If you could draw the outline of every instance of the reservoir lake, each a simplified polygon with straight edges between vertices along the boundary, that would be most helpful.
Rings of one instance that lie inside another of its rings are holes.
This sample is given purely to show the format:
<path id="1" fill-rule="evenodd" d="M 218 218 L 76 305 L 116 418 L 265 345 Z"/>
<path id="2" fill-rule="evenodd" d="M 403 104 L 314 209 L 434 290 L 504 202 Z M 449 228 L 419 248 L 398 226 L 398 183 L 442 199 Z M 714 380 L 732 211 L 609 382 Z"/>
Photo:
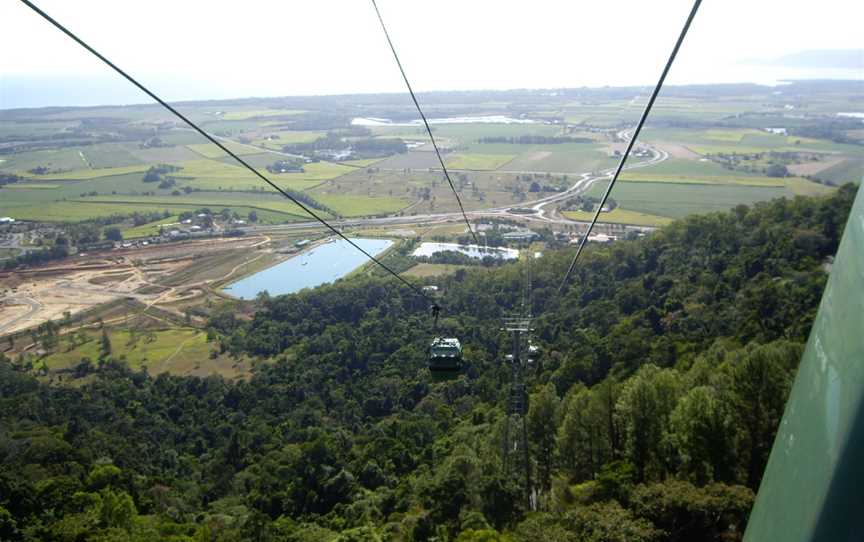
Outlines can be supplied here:
<path id="1" fill-rule="evenodd" d="M 260 292 L 266 291 L 272 296 L 294 293 L 306 288 L 312 288 L 342 278 L 368 261 L 366 257 L 345 241 L 340 239 L 317 246 L 307 252 L 303 252 L 281 263 L 235 282 L 222 290 L 231 296 L 246 300 L 254 299 Z M 373 256 L 377 256 L 393 244 L 391 240 L 352 238 L 351 240 Z"/>

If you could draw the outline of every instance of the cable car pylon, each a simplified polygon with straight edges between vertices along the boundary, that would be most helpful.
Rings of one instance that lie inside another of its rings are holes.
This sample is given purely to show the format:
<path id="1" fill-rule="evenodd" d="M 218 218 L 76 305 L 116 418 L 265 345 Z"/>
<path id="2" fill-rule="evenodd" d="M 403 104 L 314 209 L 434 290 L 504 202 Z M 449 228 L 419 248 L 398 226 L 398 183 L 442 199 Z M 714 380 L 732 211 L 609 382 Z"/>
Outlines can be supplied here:
<path id="1" fill-rule="evenodd" d="M 524 366 L 522 353 L 523 341 L 523 335 L 531 331 L 531 317 L 509 317 L 503 319 L 504 325 L 502 329 L 511 334 L 511 354 L 505 356 L 511 367 L 511 387 L 508 399 L 508 409 L 504 431 L 504 458 L 505 468 L 516 470 L 517 454 L 521 456 L 525 487 L 525 493 L 526 503 L 529 509 L 533 509 L 532 493 L 531 469 L 527 431 L 527 394 L 524 376 Z M 517 421 L 521 421 L 521 434 L 517 437 L 511 434 L 511 425 Z"/>

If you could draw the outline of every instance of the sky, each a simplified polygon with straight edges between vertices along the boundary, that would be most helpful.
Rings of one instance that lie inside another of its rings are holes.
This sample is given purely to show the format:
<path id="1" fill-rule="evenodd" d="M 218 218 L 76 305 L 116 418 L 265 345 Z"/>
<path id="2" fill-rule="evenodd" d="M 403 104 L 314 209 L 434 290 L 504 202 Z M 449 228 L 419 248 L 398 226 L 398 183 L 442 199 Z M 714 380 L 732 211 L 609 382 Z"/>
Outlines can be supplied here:
<path id="1" fill-rule="evenodd" d="M 166 99 L 175 100 L 404 91 L 404 86 L 369 0 L 246 0 L 239 2 L 204 0 L 34 0 L 39 6 Z M 522 0 L 378 0 L 378 4 L 411 81 L 416 91 L 642 85 L 654 84 L 693 3 L 689 0 Z M 859 26 L 864 17 L 864 2 L 854 0 L 704 0 L 667 83 L 773 82 L 780 74 L 743 61 L 771 59 L 796 52 L 815 49 L 864 49 L 864 35 Z M 0 108 L 42 105 L 91 105 L 97 103 L 137 103 L 149 101 L 81 48 L 17 0 L 0 0 L 0 52 Z M 826 71 L 824 77 L 846 76 Z"/>

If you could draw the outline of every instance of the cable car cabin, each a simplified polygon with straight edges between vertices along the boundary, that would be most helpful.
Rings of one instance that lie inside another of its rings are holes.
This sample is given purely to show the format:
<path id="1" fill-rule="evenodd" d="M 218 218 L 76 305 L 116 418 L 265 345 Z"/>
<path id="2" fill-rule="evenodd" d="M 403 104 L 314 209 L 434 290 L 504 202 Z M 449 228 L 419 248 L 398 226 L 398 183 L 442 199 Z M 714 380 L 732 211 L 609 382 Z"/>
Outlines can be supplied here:
<path id="1" fill-rule="evenodd" d="M 532 364 L 536 362 L 540 356 L 540 349 L 535 345 L 529 343 L 527 355 L 528 362 Z"/>
<path id="2" fill-rule="evenodd" d="M 434 381 L 454 380 L 460 374 L 462 367 L 462 348 L 459 340 L 455 338 L 445 338 L 437 337 L 432 342 L 430 346 L 429 361 L 429 369 Z"/>

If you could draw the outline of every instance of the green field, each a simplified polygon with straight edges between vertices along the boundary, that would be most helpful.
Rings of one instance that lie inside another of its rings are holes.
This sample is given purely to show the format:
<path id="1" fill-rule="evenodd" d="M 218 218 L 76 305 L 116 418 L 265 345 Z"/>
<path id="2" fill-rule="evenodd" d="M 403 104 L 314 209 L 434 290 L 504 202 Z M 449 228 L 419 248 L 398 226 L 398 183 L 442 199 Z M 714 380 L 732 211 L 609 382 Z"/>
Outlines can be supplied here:
<path id="1" fill-rule="evenodd" d="M 856 184 L 861 184 L 864 173 L 864 159 L 848 159 L 839 163 L 816 174 L 815 177 L 831 181 L 838 185 L 850 182 Z"/>
<path id="2" fill-rule="evenodd" d="M 411 202 L 408 200 L 401 198 L 383 196 L 379 197 L 352 196 L 346 195 L 319 195 L 315 194 L 314 197 L 320 202 L 326 205 L 341 215 L 347 217 L 355 217 L 371 215 L 377 215 L 394 213 L 408 206 Z"/>
<path id="3" fill-rule="evenodd" d="M 58 184 L 48 184 L 42 183 L 30 182 L 28 183 L 21 183 L 8 185 L 4 187 L 4 189 L 21 190 L 38 190 L 57 189 L 62 186 Z"/>
<path id="4" fill-rule="evenodd" d="M 42 175 L 27 174 L 31 179 L 48 180 L 83 180 L 96 179 L 132 173 L 144 173 L 150 166 L 141 164 L 143 165 L 137 165 L 96 169 L 79 169 L 57 173 L 53 173 Z"/>
<path id="5" fill-rule="evenodd" d="M 279 131 L 275 132 L 265 132 L 264 137 L 254 140 L 253 144 L 259 146 L 269 148 L 275 150 L 279 150 L 286 145 L 301 143 L 309 143 L 327 134 L 323 131 Z M 274 138 L 273 136 L 279 136 Z"/>
<path id="6" fill-rule="evenodd" d="M 117 143 L 106 143 L 104 144 L 91 145 L 81 149 L 81 152 L 92 168 L 109 168 L 139 165 L 144 162 L 133 153 L 137 145 Z"/>
<path id="7" fill-rule="evenodd" d="M 785 187 L 763 187 L 728 185 L 703 185 L 638 182 L 621 182 L 616 185 L 611 195 L 623 209 L 663 217 L 680 218 L 692 213 L 701 213 L 726 210 L 740 204 L 748 204 L 789 195 Z M 600 198 L 605 188 L 606 182 L 598 182 L 593 185 L 587 195 Z"/>
<path id="8" fill-rule="evenodd" d="M 805 179 L 793 177 L 783 179 L 787 190 L 787 195 L 798 196 L 817 196 L 826 195 L 835 189 L 834 188 L 809 181 Z"/>
<path id="9" fill-rule="evenodd" d="M 495 170 L 501 167 L 513 159 L 516 155 L 496 154 L 457 154 L 447 158 L 446 163 L 447 167 L 453 169 L 480 170 Z"/>
<path id="10" fill-rule="evenodd" d="M 57 222 L 79 222 L 93 218 L 106 217 L 118 214 L 131 214 L 137 212 L 162 212 L 166 206 L 150 204 L 124 204 L 114 203 L 110 205 L 99 203 L 93 203 L 86 201 L 61 201 L 35 205 L 27 205 L 17 206 L 11 209 L 0 206 L 0 214 L 9 214 L 19 220 L 27 220 Z M 185 206 L 181 209 L 171 208 L 172 210 L 185 211 L 195 211 L 195 206 Z"/>
<path id="11" fill-rule="evenodd" d="M 670 223 L 674 220 L 668 217 L 649 214 L 625 209 L 618 207 L 610 212 L 600 213 L 599 222 L 631 225 L 659 227 Z M 565 211 L 561 213 L 568 218 L 573 220 L 584 221 L 592 221 L 594 214 L 593 212 L 577 211 Z"/>
<path id="12" fill-rule="evenodd" d="M 704 155 L 708 154 L 757 153 L 769 151 L 782 151 L 795 152 L 804 151 L 847 154 L 861 156 L 864 152 L 860 146 L 837 143 L 831 141 L 769 133 L 763 130 L 743 128 L 739 129 L 711 129 L 705 130 L 677 128 L 653 128 L 648 126 L 641 137 L 648 141 L 667 142 L 678 142 L 695 152 Z"/>
<path id="13" fill-rule="evenodd" d="M 193 194 L 178 196 L 136 196 L 114 195 L 93 197 L 80 200 L 56 203 L 70 206 L 79 205 L 83 207 L 94 208 L 102 207 L 109 209 L 118 207 L 126 209 L 137 207 L 140 212 L 169 210 L 173 213 L 208 207 L 215 212 L 227 207 L 233 210 L 262 210 L 284 215 L 282 220 L 310 219 L 298 206 L 281 196 L 265 194 L 260 195 L 204 192 Z M 407 206 L 410 202 L 401 198 L 333 195 L 327 194 L 313 196 L 319 201 L 344 216 L 359 216 L 394 212 Z"/>
<path id="14" fill-rule="evenodd" d="M 686 159 L 671 157 L 661 162 L 653 164 L 649 167 L 643 168 L 637 168 L 633 170 L 625 170 L 624 174 L 629 175 L 639 172 L 643 172 L 654 174 L 667 174 L 679 176 L 687 175 L 696 176 L 740 176 L 741 172 L 728 169 L 713 161 L 708 159 Z"/>
<path id="15" fill-rule="evenodd" d="M 229 155 L 213 143 L 202 143 L 197 144 L 186 145 L 189 149 L 206 158 L 220 158 Z M 226 141 L 219 142 L 235 154 L 239 155 L 256 154 L 261 152 L 260 150 L 248 145 Z"/>
<path id="16" fill-rule="evenodd" d="M 775 187 L 783 187 L 787 185 L 782 178 L 743 176 L 704 176 L 661 174 L 654 173 L 654 168 L 645 168 L 622 173 L 619 181 L 685 184 L 737 185 L 748 186 Z"/>
<path id="17" fill-rule="evenodd" d="M 513 171 L 518 171 L 562 173 L 582 173 L 588 171 L 594 171 L 612 167 L 617 164 L 618 160 L 608 155 L 602 145 L 596 144 L 560 144 L 562 145 L 530 146 L 521 154 L 508 163 L 502 170 Z"/>
<path id="18" fill-rule="evenodd" d="M 295 218 L 306 215 L 295 204 L 279 196 L 263 195 L 256 197 L 252 195 L 221 194 L 204 192 L 178 196 L 129 196 L 121 195 L 99 196 L 65 203 L 80 203 L 93 206 L 101 205 L 107 207 L 117 205 L 140 206 L 145 207 L 148 211 L 153 209 L 174 211 L 191 210 L 207 207 L 214 209 L 241 207 L 245 208 L 267 210 L 287 215 Z"/>
<path id="19" fill-rule="evenodd" d="M 173 215 L 167 218 L 138 226 L 129 227 L 122 230 L 124 238 L 129 239 L 154 236 L 159 234 L 160 225 L 161 226 L 178 223 L 179 221 L 179 216 Z"/>
<path id="20" fill-rule="evenodd" d="M 196 329 L 179 328 L 153 331 L 150 337 L 143 331 L 136 333 L 134 337 L 130 331 L 115 329 L 108 331 L 114 358 L 125 357 L 131 369 L 136 370 L 146 367 L 152 374 L 168 371 L 175 372 L 190 372 L 196 365 L 207 363 L 210 348 L 206 340 L 206 333 Z M 94 331 L 88 331 L 88 341 L 70 349 L 66 341 L 62 341 L 58 352 L 53 353 L 44 358 L 45 365 L 51 370 L 68 369 L 75 366 L 86 356 L 95 365 L 99 357 L 101 335 Z"/>
<path id="21" fill-rule="evenodd" d="M 197 160 L 177 164 L 184 169 L 173 174 L 178 178 L 180 186 L 187 186 L 204 190 L 246 191 L 253 190 L 271 190 L 261 179 L 240 165 L 235 165 L 217 160 Z M 352 171 L 355 168 L 327 162 L 319 162 L 304 165 L 305 172 L 274 174 L 268 173 L 262 165 L 250 164 L 275 183 L 284 188 L 303 190 Z M 262 163 L 273 163 L 279 156 L 265 155 Z M 230 156 L 227 161 L 231 161 Z"/>
<path id="22" fill-rule="evenodd" d="M 0 165 L 0 170 L 25 174 L 27 170 L 42 166 L 54 170 L 64 170 L 79 169 L 87 167 L 86 163 L 81 157 L 77 149 L 63 148 L 64 149 L 33 151 L 4 155 L 3 161 Z"/>

